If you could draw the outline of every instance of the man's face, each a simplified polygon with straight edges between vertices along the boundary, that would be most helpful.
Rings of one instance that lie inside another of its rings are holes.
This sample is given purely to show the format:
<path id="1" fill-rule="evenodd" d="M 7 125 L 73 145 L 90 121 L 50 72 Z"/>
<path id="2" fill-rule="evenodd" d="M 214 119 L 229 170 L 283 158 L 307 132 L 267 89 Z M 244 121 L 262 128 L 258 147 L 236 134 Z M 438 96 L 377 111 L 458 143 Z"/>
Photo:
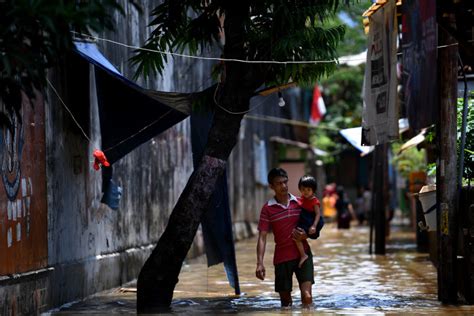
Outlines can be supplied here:
<path id="1" fill-rule="evenodd" d="M 288 178 L 286 177 L 277 177 L 275 178 L 274 178 L 270 187 L 274 191 L 276 195 L 283 195 L 288 194 Z"/>

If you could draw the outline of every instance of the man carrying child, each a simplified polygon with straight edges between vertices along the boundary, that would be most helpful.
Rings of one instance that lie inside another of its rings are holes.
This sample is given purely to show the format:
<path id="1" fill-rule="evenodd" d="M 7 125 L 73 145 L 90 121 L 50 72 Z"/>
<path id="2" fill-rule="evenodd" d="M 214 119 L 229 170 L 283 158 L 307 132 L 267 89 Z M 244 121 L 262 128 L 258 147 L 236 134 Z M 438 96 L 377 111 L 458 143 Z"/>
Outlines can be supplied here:
<path id="1" fill-rule="evenodd" d="M 288 176 L 285 170 L 278 168 L 273 168 L 268 175 L 268 182 L 275 195 L 262 208 L 258 227 L 259 233 L 257 245 L 257 260 L 256 277 L 264 281 L 265 275 L 264 257 L 266 245 L 266 238 L 269 231 L 272 230 L 274 236 L 275 248 L 273 263 L 275 267 L 275 291 L 279 293 L 281 304 L 284 307 L 292 305 L 291 291 L 292 291 L 292 281 L 293 273 L 296 275 L 299 285 L 303 307 L 308 308 L 312 306 L 312 284 L 314 284 L 314 269 L 311 250 L 306 240 L 307 236 L 303 229 L 297 227 L 300 218 L 301 208 L 296 197 L 288 192 Z M 299 268 L 300 258 L 300 254 L 294 240 L 301 241 L 305 252 L 308 257 Z"/>

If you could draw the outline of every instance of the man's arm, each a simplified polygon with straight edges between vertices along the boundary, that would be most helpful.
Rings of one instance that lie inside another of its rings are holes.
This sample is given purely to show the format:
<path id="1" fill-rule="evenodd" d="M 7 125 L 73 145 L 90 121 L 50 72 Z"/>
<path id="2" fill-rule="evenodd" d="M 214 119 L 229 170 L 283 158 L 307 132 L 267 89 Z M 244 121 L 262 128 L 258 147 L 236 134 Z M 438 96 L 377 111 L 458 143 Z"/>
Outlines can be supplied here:
<path id="1" fill-rule="evenodd" d="M 257 260 L 256 277 L 261 280 L 264 280 L 265 276 L 265 269 L 263 261 L 265 252 L 266 244 L 267 231 L 259 231 L 259 234 L 257 244 Z"/>

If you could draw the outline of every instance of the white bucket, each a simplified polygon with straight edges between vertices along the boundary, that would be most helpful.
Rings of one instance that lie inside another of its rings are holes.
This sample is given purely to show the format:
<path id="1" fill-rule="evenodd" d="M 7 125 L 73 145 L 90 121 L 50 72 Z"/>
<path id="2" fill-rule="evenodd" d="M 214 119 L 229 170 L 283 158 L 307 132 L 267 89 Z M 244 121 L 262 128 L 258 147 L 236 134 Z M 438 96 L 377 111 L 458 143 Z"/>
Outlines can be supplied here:
<path id="1" fill-rule="evenodd" d="M 426 225 L 429 231 L 437 231 L 437 226 L 436 195 L 436 185 L 427 185 L 423 186 L 419 192 L 418 197 L 422 205 L 423 211 L 425 217 Z"/>

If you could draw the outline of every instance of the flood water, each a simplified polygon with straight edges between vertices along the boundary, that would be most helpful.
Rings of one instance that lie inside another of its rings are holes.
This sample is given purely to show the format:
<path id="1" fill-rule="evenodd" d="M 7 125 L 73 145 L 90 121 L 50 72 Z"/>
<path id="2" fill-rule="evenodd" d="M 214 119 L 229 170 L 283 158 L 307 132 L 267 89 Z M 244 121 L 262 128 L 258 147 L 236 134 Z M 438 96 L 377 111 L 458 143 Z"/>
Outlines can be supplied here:
<path id="1" fill-rule="evenodd" d="M 349 230 L 338 231 L 333 225 L 327 224 L 322 232 L 322 237 L 316 241 L 311 241 L 315 271 L 315 282 L 313 286 L 314 308 L 310 310 L 301 310 L 299 290 L 295 279 L 293 295 L 294 307 L 282 311 L 277 293 L 274 292 L 272 257 L 273 253 L 273 239 L 269 236 L 265 258 L 267 277 L 264 282 L 255 278 L 256 256 L 256 238 L 236 243 L 238 269 L 242 294 L 236 297 L 226 279 L 222 264 L 207 269 L 204 256 L 188 262 L 183 267 L 179 282 L 176 288 L 172 306 L 173 314 L 236 314 L 287 315 L 336 314 L 359 315 L 408 314 L 474 314 L 474 306 L 446 306 L 437 301 L 437 277 L 435 269 L 429 260 L 428 254 L 416 252 L 414 233 L 402 228 L 392 228 L 392 232 L 387 242 L 387 254 L 383 256 L 368 255 L 368 227 L 354 227 Z M 136 295 L 133 283 L 122 288 L 102 293 L 86 300 L 51 313 L 55 315 L 88 314 L 124 314 L 135 313 Z"/>

